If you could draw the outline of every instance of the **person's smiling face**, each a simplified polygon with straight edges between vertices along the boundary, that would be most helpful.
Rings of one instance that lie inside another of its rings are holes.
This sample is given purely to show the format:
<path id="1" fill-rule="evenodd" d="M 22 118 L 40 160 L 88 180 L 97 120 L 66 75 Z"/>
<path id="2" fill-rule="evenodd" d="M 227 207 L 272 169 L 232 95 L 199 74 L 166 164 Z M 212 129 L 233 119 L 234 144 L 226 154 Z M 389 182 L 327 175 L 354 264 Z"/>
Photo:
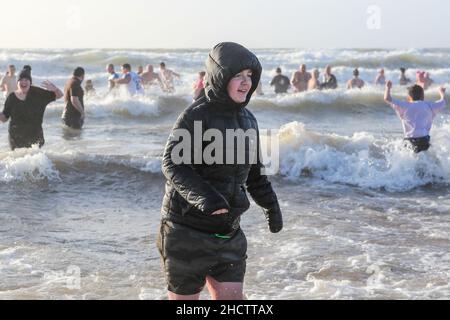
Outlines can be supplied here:
<path id="1" fill-rule="evenodd" d="M 229 81 L 227 89 L 229 95 L 232 100 L 237 103 L 242 103 L 246 102 L 248 94 L 252 86 L 252 77 L 251 79 L 253 73 L 251 69 L 245 69 L 237 74 Z"/>
<path id="2" fill-rule="evenodd" d="M 21 92 L 26 94 L 29 90 L 31 85 L 31 83 L 29 79 L 22 79 L 18 82 L 19 86 L 18 86 Z"/>

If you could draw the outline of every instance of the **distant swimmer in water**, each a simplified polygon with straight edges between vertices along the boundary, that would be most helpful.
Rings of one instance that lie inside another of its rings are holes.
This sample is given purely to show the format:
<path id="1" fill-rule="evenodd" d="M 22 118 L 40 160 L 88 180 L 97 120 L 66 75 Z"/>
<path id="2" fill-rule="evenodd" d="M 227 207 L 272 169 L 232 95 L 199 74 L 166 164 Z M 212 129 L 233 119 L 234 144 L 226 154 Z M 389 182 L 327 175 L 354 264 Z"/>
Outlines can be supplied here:
<path id="1" fill-rule="evenodd" d="M 336 75 L 332 74 L 332 70 L 331 66 L 328 65 L 325 70 L 325 73 L 323 77 L 323 81 L 321 85 L 322 89 L 336 89 L 338 86 Z"/>
<path id="2" fill-rule="evenodd" d="M 375 80 L 375 85 L 379 85 L 383 86 L 387 84 L 386 83 L 385 70 L 384 69 L 380 69 L 378 74 Z"/>
<path id="3" fill-rule="evenodd" d="M 109 91 L 110 91 L 115 88 L 116 85 L 115 80 L 119 79 L 121 77 L 115 71 L 114 65 L 112 64 L 108 64 L 106 68 L 107 73 L 109 74 L 108 81 L 108 85 Z"/>
<path id="4" fill-rule="evenodd" d="M 201 97 L 203 94 L 204 96 L 205 80 L 206 72 L 204 71 L 202 71 L 198 73 L 198 77 L 196 81 L 193 86 L 193 100 L 195 101 Z"/>
<path id="5" fill-rule="evenodd" d="M 272 80 L 270 83 L 271 86 L 273 86 L 276 94 L 280 94 L 287 93 L 287 92 L 290 87 L 290 81 L 288 77 L 282 74 L 282 70 L 278 67 L 276 70 L 276 75 Z"/>
<path id="6" fill-rule="evenodd" d="M 96 95 L 96 91 L 94 87 L 93 82 L 90 78 L 89 80 L 86 80 L 85 88 L 85 92 L 87 96 L 94 96 Z"/>
<path id="7" fill-rule="evenodd" d="M 302 64 L 299 70 L 293 73 L 291 81 L 291 83 L 294 88 L 294 92 L 302 92 L 307 91 L 308 87 L 308 83 L 312 76 L 308 71 L 307 73 L 307 68 L 305 64 Z"/>
<path id="8" fill-rule="evenodd" d="M 407 85 L 411 83 L 411 81 L 410 79 L 406 77 L 406 69 L 402 67 L 403 68 L 400 68 L 401 75 L 400 78 L 399 83 L 402 87 L 403 86 Z"/>
<path id="9" fill-rule="evenodd" d="M 123 74 L 122 78 L 114 80 L 115 84 L 117 85 L 121 85 L 126 88 L 127 92 L 130 96 L 134 96 L 138 94 L 143 94 L 143 87 L 142 87 L 140 78 L 136 73 L 131 70 L 131 65 L 127 63 L 122 66 L 122 74 Z"/>
<path id="10" fill-rule="evenodd" d="M 17 90 L 17 83 L 16 70 L 14 65 L 9 65 L 7 72 L 0 82 L 0 91 L 4 91 L 4 96 L 7 97 L 13 92 Z"/>
<path id="11" fill-rule="evenodd" d="M 421 71 L 419 69 L 416 73 L 416 84 L 420 86 L 425 90 L 428 88 L 426 88 L 425 71 Z"/>
<path id="12" fill-rule="evenodd" d="M 166 68 L 165 62 L 161 62 L 160 65 L 160 76 L 163 86 L 163 91 L 171 93 L 175 92 L 174 81 L 173 83 L 174 77 L 179 78 L 180 78 L 180 75 L 171 70 Z"/>
<path id="13" fill-rule="evenodd" d="M 42 126 L 45 111 L 48 104 L 63 97 L 62 91 L 49 81 L 45 81 L 41 84 L 43 88 L 32 86 L 32 78 L 28 71 L 24 70 L 19 74 L 18 81 L 18 89 L 7 97 L 3 111 L 0 115 L 0 122 L 7 122 L 10 118 L 9 129 L 9 141 L 11 149 L 14 150 L 17 148 L 29 148 L 36 144 L 42 147 L 45 142 Z"/>
<path id="14" fill-rule="evenodd" d="M 85 118 L 84 97 L 84 92 L 81 85 L 85 77 L 85 71 L 82 67 L 77 67 L 74 71 L 72 76 L 66 84 L 64 91 L 64 96 L 66 105 L 62 115 L 63 124 L 73 129 L 80 130 L 84 123 Z"/>
<path id="15" fill-rule="evenodd" d="M 150 86 L 155 85 L 157 82 L 162 88 L 162 84 L 159 74 L 154 72 L 154 68 L 153 65 L 147 65 L 146 67 L 146 71 L 143 72 L 141 76 L 143 83 L 143 85 L 147 87 Z"/>
<path id="16" fill-rule="evenodd" d="M 143 66 L 138 66 L 137 73 L 140 77 L 144 71 L 144 70 Z"/>
<path id="17" fill-rule="evenodd" d="M 24 67 L 23 65 L 23 70 L 28 71 L 30 74 L 31 76 L 31 73 L 32 69 L 30 65 L 25 65 Z"/>
<path id="18" fill-rule="evenodd" d="M 347 83 L 347 89 L 353 89 L 358 88 L 356 89 L 361 89 L 365 86 L 365 82 L 361 79 L 359 77 L 360 74 L 358 69 L 356 68 L 353 72 L 353 79 L 349 80 Z"/>
<path id="19" fill-rule="evenodd" d="M 420 86 L 425 90 L 428 90 L 429 88 L 434 82 L 430 77 L 430 74 L 424 71 L 417 71 L 416 74 L 416 84 Z"/>
<path id="20" fill-rule="evenodd" d="M 406 146 L 410 147 L 415 153 L 419 153 L 423 151 L 427 151 L 430 147 L 430 132 L 434 118 L 446 105 L 445 93 L 446 89 L 442 87 L 438 90 L 441 98 L 438 102 L 432 102 L 424 101 L 425 97 L 424 90 L 421 86 L 417 85 L 408 88 L 408 101 L 400 101 L 391 97 L 392 82 L 388 81 L 386 85 L 385 100 L 396 112 L 402 122 L 403 128 L 404 130 Z"/>
<path id="21" fill-rule="evenodd" d="M 320 73 L 318 69 L 314 69 L 314 70 L 312 74 L 312 78 L 309 80 L 308 85 L 308 90 L 321 90 L 320 75 Z"/>

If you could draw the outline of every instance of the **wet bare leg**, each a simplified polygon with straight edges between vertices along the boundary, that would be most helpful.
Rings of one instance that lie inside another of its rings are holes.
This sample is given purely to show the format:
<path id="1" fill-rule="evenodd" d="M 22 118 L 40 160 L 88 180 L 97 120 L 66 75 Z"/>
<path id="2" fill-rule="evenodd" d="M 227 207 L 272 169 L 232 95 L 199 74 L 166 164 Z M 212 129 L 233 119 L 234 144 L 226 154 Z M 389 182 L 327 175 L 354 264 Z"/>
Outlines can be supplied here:
<path id="1" fill-rule="evenodd" d="M 221 283 L 211 277 L 207 277 L 207 287 L 210 293 L 213 300 L 244 300 L 243 289 L 243 283 L 231 283 L 229 282 L 225 283 Z"/>

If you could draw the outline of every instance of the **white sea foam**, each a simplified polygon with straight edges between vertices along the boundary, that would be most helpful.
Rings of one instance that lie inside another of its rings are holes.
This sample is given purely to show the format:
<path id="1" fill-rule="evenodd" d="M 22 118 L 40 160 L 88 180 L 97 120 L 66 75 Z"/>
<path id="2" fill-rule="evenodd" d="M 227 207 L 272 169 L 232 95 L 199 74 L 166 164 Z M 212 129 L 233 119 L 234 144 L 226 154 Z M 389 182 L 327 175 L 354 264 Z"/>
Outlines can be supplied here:
<path id="1" fill-rule="evenodd" d="M 341 136 L 333 134 L 322 134 L 308 130 L 303 123 L 294 122 L 283 126 L 280 131 L 280 152 L 281 174 L 292 179 L 297 179 L 302 176 L 313 176 L 330 182 L 348 184 L 368 188 L 383 188 L 393 191 L 405 191 L 432 183 L 450 183 L 450 150 L 448 146 L 450 142 L 450 127 L 447 123 L 441 127 L 435 128 L 433 132 L 433 146 L 428 153 L 415 154 L 403 147 L 403 142 L 399 139 L 376 138 L 372 135 L 364 132 L 356 133 L 350 136 Z"/>
<path id="2" fill-rule="evenodd" d="M 0 182 L 25 181 L 38 181 L 46 179 L 51 180 L 59 180 L 59 173 L 55 168 L 52 162 L 45 153 L 41 152 L 35 148 L 31 150 L 20 150 L 15 152 L 11 152 L 5 157 L 0 160 Z"/>

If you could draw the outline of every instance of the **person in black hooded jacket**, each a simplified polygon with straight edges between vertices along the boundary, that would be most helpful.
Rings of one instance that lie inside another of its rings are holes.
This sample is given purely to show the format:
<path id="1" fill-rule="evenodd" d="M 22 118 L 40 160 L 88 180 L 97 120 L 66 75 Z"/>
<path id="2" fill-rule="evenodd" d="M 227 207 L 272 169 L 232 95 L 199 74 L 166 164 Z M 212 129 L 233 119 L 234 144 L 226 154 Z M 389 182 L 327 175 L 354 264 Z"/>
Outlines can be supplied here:
<path id="1" fill-rule="evenodd" d="M 262 173 L 263 167 L 260 157 L 258 128 L 256 119 L 250 111 L 245 108 L 258 85 L 261 76 L 262 68 L 256 56 L 240 44 L 225 42 L 215 46 L 209 54 L 206 63 L 206 78 L 205 95 L 197 100 L 180 115 L 174 126 L 163 155 L 162 170 L 167 180 L 165 196 L 163 200 L 161 229 L 158 239 L 158 248 L 161 254 L 168 285 L 169 299 L 198 299 L 206 283 L 213 299 L 225 300 L 230 299 L 236 300 L 243 299 L 243 284 L 245 272 L 247 244 L 245 236 L 240 227 L 240 216 L 251 206 L 247 196 L 247 190 L 257 204 L 262 207 L 272 233 L 280 232 L 283 226 L 282 217 L 277 197 L 266 175 Z M 256 134 L 242 145 L 234 143 L 234 149 L 229 149 L 225 140 L 221 150 L 216 150 L 216 156 L 222 152 L 223 161 L 208 162 L 202 157 L 207 146 L 204 142 L 197 146 L 195 142 L 198 133 L 204 134 L 212 129 L 226 137 L 226 130 L 252 131 Z M 191 152 L 183 150 L 183 159 L 189 159 L 180 164 L 173 159 L 180 142 L 177 134 L 182 132 L 189 132 Z M 230 153 L 234 155 L 244 152 L 247 161 L 230 163 L 227 159 Z M 252 147 L 256 145 L 255 161 L 251 161 Z"/>

